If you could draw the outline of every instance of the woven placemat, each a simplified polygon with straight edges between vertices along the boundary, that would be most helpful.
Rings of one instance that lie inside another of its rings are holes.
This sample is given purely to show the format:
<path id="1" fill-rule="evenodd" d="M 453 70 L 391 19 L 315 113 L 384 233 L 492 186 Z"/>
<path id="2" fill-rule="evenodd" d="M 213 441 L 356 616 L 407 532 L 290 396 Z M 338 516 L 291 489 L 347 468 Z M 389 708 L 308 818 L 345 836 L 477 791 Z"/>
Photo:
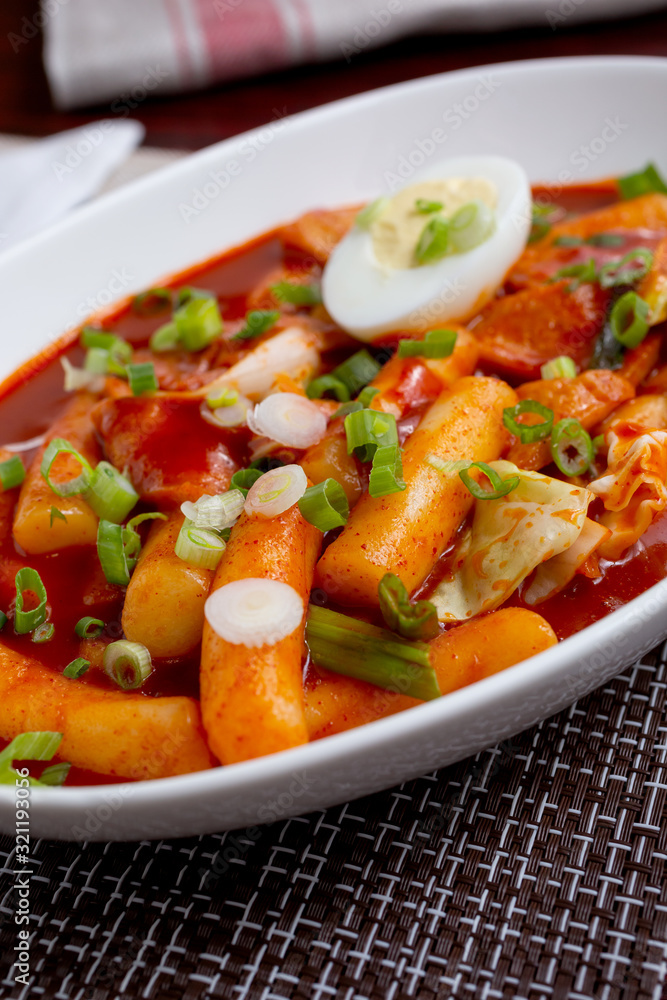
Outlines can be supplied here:
<path id="1" fill-rule="evenodd" d="M 13 842 L 3 837 L 2 996 L 65 1000 L 251 998 L 346 998 L 463 998 L 529 1000 L 660 1000 L 667 975 L 667 827 L 665 809 L 667 750 L 665 649 L 659 649 L 609 684 L 545 723 L 459 764 L 350 804 L 253 830 L 172 841 L 74 845 L 42 841 L 34 845 L 31 890 L 31 984 L 25 987 L 14 984 Z"/>

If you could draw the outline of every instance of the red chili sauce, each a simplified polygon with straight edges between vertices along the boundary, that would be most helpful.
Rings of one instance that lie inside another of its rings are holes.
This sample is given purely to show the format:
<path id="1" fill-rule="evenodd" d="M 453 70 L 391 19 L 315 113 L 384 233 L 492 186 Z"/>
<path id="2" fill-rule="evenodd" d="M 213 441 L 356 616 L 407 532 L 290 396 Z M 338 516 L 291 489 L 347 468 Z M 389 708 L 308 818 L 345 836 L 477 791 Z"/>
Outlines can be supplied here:
<path id="1" fill-rule="evenodd" d="M 3 628 L 1 642 L 60 671 L 81 653 L 73 626 L 85 614 L 104 620 L 108 637 L 115 640 L 122 635 L 120 621 L 124 590 L 106 583 L 94 547 L 83 547 L 46 555 L 25 557 L 9 535 L 0 546 L 0 610 L 8 610 L 15 599 L 15 575 L 20 566 L 28 564 L 39 572 L 47 591 L 56 633 L 51 641 L 37 645 L 27 636 L 16 636 L 10 627 Z M 534 608 L 550 622 L 561 639 L 607 615 L 667 575 L 667 515 L 661 515 L 620 563 L 601 563 L 602 576 L 593 580 L 579 575 L 562 593 Z M 9 377 L 0 387 L 0 445 L 26 441 L 47 431 L 67 400 L 59 358 L 64 355 L 80 366 L 84 353 L 78 345 L 77 331 Z M 217 293 L 224 321 L 236 320 L 247 314 L 249 293 L 282 264 L 289 272 L 303 272 L 304 258 L 298 252 L 285 249 L 274 232 L 179 275 L 168 284 L 175 289 L 190 284 Z M 199 650 L 185 659 L 161 662 L 141 690 L 147 695 L 198 695 Z M 561 190 L 534 188 L 534 196 L 556 201 L 564 210 L 578 212 L 605 207 L 618 199 L 611 183 Z M 168 317 L 163 313 L 141 316 L 127 303 L 104 319 L 103 326 L 140 348 L 146 346 L 151 335 Z M 416 364 L 414 376 L 401 385 L 402 395 L 410 397 L 412 415 L 403 420 L 405 433 L 413 429 L 425 404 L 424 367 Z M 162 444 L 165 454 L 191 468 L 190 435 L 183 429 L 167 423 Z M 114 683 L 99 669 L 90 669 L 78 682 L 112 688 Z M 99 783 L 112 780 L 73 768 L 67 784 Z M 421 591 L 423 597 L 447 569 L 447 552 Z M 506 604 L 522 606 L 521 587 Z M 28 463 L 35 450 L 22 453 Z M 82 603 L 86 592 L 89 604 Z"/>

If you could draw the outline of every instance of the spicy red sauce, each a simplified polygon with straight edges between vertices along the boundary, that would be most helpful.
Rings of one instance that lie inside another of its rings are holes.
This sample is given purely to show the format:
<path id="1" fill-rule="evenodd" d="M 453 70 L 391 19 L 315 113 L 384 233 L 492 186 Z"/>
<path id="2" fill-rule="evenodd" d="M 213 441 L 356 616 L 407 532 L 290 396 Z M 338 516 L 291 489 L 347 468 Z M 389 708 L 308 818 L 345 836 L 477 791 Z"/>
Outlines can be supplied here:
<path id="1" fill-rule="evenodd" d="M 123 589 L 105 583 L 94 547 L 75 548 L 48 555 L 26 557 L 17 549 L 10 532 L 0 544 L 0 609 L 7 610 L 15 597 L 15 573 L 22 564 L 37 569 L 46 587 L 56 632 L 51 642 L 36 645 L 29 636 L 16 636 L 11 628 L 3 629 L 1 642 L 60 671 L 81 653 L 73 627 L 84 614 L 98 617 L 106 623 L 105 635 L 112 639 L 120 638 Z M 605 616 L 667 575 L 667 512 L 658 518 L 621 563 L 602 563 L 603 575 L 595 580 L 580 576 L 562 593 L 534 608 L 549 621 L 561 639 Z M 78 366 L 83 358 L 76 330 L 9 377 L 0 387 L 0 445 L 29 440 L 47 431 L 67 400 L 59 357 L 65 355 Z M 192 284 L 217 294 L 224 320 L 238 320 L 257 305 L 249 302 L 249 295 L 281 266 L 290 272 L 303 272 L 304 257 L 292 250 L 286 250 L 274 232 L 175 277 L 167 286 L 174 288 Z M 177 694 L 198 696 L 199 651 L 178 661 L 160 661 L 141 691 L 148 696 Z M 137 313 L 128 302 L 104 319 L 103 325 L 138 348 L 146 346 L 151 335 L 168 317 L 167 312 L 144 316 Z M 535 188 L 535 195 L 557 201 L 565 210 L 578 212 L 605 207 L 618 199 L 614 186 L 606 182 L 598 185 L 569 188 L 566 193 L 547 188 Z M 171 457 L 178 450 L 184 468 L 193 460 L 189 433 L 173 433 L 174 427 L 167 427 L 161 446 Z M 424 404 L 424 367 L 416 364 L 414 375 L 401 390 L 414 397 L 413 415 L 416 419 Z M 113 684 L 100 669 L 91 668 L 78 682 L 113 688 Z M 67 784 L 113 781 L 75 768 Z M 447 552 L 419 594 L 425 596 L 447 569 Z M 520 588 L 506 604 L 523 605 Z M 35 452 L 26 452 L 23 457 L 29 460 Z M 367 608 L 359 616 L 368 617 Z"/>

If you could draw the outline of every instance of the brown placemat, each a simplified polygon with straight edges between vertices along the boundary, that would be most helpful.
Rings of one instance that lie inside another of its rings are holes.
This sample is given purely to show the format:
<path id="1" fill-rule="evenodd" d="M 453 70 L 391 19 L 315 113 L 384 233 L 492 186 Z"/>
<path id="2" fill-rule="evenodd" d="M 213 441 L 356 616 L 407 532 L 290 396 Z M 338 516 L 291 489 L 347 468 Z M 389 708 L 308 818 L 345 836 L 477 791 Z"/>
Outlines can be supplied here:
<path id="1" fill-rule="evenodd" d="M 569 709 L 526 732 L 457 765 L 347 805 L 254 830 L 173 841 L 78 845 L 42 841 L 34 844 L 31 890 L 31 985 L 17 988 L 11 966 L 15 942 L 12 841 L 3 837 L 2 996 L 65 1000 L 250 998 L 328 1000 L 466 998 L 520 1000 L 659 1000 L 667 977 L 667 826 L 665 812 L 667 752 L 665 648 Z"/>

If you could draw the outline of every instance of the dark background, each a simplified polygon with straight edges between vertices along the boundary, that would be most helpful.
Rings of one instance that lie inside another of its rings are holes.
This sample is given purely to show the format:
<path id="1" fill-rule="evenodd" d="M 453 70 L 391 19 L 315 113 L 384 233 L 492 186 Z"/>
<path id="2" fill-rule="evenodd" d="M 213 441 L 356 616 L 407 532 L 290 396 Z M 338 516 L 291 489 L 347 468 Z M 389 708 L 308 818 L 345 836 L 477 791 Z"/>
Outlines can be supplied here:
<path id="1" fill-rule="evenodd" d="M 662 12 L 626 20 L 569 27 L 567 20 L 554 30 L 547 25 L 509 32 L 444 35 L 409 38 L 384 48 L 354 56 L 348 63 L 344 60 L 295 68 L 248 80 L 219 85 L 207 91 L 172 97 L 146 99 L 132 114 L 147 127 L 146 144 L 193 150 L 266 122 L 276 105 L 290 114 L 355 93 L 412 78 L 475 65 L 532 58 L 594 54 L 630 54 L 667 56 L 667 10 Z M 108 112 L 105 105 L 64 113 L 53 110 L 41 60 L 41 38 L 37 35 L 14 53 L 8 34 L 22 32 L 22 18 L 32 19 L 38 8 L 37 0 L 2 0 L 0 7 L 0 132 L 42 135 L 85 123 Z M 663 127 L 663 107 L 656 100 L 656 128 Z M 554 10 L 558 10 L 560 0 L 554 0 Z"/>

